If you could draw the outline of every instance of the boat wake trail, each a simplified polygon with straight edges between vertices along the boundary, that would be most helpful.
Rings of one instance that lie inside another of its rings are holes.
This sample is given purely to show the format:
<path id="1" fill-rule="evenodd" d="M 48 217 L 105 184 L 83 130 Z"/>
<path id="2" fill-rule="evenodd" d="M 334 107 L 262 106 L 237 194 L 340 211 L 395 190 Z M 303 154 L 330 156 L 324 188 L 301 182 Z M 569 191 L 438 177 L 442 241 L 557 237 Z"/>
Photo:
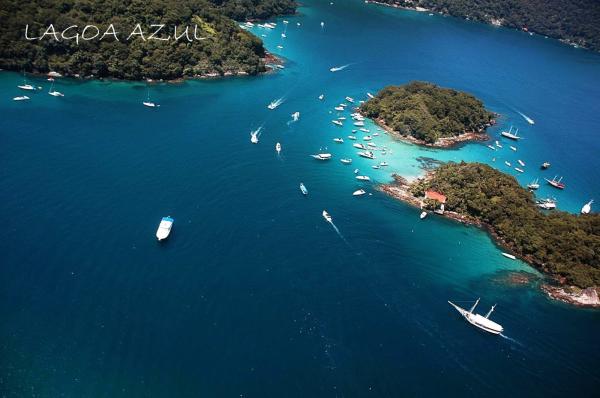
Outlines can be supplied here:
<path id="1" fill-rule="evenodd" d="M 523 346 L 523 344 L 516 340 L 501 333 L 498 335 L 505 339 L 510 341 L 511 342 L 518 344 L 519 346 Z"/>
<path id="2" fill-rule="evenodd" d="M 330 68 L 330 72 L 336 72 L 341 71 L 352 65 L 353 64 L 351 64 L 341 65 L 343 66 L 334 67 Z"/>
<path id="3" fill-rule="evenodd" d="M 528 123 L 532 125 L 535 124 L 535 121 L 526 115 L 519 111 L 515 111 L 524 118 Z"/>
<path id="4" fill-rule="evenodd" d="M 349 243 L 344 236 L 343 236 L 338 228 L 333 222 L 329 222 L 335 231 L 338 235 L 344 242 L 344 243 L 350 247 L 351 247 Z"/>

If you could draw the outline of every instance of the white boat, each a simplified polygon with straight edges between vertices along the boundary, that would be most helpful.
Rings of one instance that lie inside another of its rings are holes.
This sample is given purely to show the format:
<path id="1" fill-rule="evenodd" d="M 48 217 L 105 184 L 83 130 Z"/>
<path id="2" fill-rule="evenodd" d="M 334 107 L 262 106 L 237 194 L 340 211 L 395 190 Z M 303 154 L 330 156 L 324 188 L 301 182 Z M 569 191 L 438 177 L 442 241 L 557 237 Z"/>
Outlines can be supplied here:
<path id="1" fill-rule="evenodd" d="M 348 158 L 342 158 L 340 161 L 344 164 L 350 164 L 352 163 L 352 159 Z"/>
<path id="2" fill-rule="evenodd" d="M 353 135 L 349 135 L 347 138 L 351 140 L 356 140 L 357 138 L 357 137 Z"/>
<path id="3" fill-rule="evenodd" d="M 358 189 L 360 190 L 357 190 L 353 192 L 353 196 L 361 196 L 366 194 L 366 191 L 362 189 Z"/>
<path id="4" fill-rule="evenodd" d="M 345 100 L 351 103 L 354 103 L 354 99 L 351 97 L 345 97 Z"/>
<path id="5" fill-rule="evenodd" d="M 332 155 L 328 153 L 321 153 L 312 155 L 310 155 L 314 158 L 318 160 L 328 160 L 332 158 Z"/>
<path id="6" fill-rule="evenodd" d="M 277 141 L 275 148 L 277 153 L 280 154 L 282 148 L 280 143 L 278 142 Z"/>
<path id="7" fill-rule="evenodd" d="M 51 72 L 48 72 L 47 76 L 51 77 L 52 78 L 61 77 L 63 76 L 59 73 L 54 71 L 49 71 Z"/>
<path id="8" fill-rule="evenodd" d="M 25 101 L 31 99 L 27 96 L 18 96 L 13 98 L 13 101 Z"/>
<path id="9" fill-rule="evenodd" d="M 375 137 L 379 136 L 379 133 L 376 132 L 371 135 Z"/>
<path id="10" fill-rule="evenodd" d="M 322 214 L 326 221 L 330 223 L 332 223 L 332 218 L 326 210 L 323 210 Z"/>
<path id="11" fill-rule="evenodd" d="M 531 118 L 522 113 L 517 111 L 517 113 L 519 113 L 530 125 L 534 125 L 535 123 L 535 121 Z"/>
<path id="12" fill-rule="evenodd" d="M 502 148 L 502 146 L 497 139 L 495 142 L 495 144 L 498 148 Z"/>
<path id="13" fill-rule="evenodd" d="M 324 98 L 324 94 L 320 94 L 318 97 L 319 100 L 323 100 Z"/>
<path id="14" fill-rule="evenodd" d="M 354 172 L 355 175 L 359 173 L 359 169 L 355 169 Z"/>
<path id="15" fill-rule="evenodd" d="M 506 257 L 513 260 L 516 260 L 516 256 L 513 255 L 508 253 L 502 252 L 502 256 Z"/>
<path id="16" fill-rule="evenodd" d="M 593 200 L 591 200 L 583 206 L 581 210 L 581 214 L 589 214 L 591 211 L 591 206 L 593 202 Z"/>
<path id="17" fill-rule="evenodd" d="M 353 147 L 360 149 L 366 149 L 366 148 L 363 144 L 359 143 L 355 143 L 354 142 Z"/>
<path id="18" fill-rule="evenodd" d="M 308 191 L 303 183 L 301 181 L 299 188 L 300 186 L 300 189 L 303 195 L 308 195 Z"/>
<path id="19" fill-rule="evenodd" d="M 491 145 L 488 145 L 486 146 L 492 150 L 496 150 L 496 148 L 495 147 Z"/>
<path id="20" fill-rule="evenodd" d="M 365 125 L 366 124 L 362 121 L 357 121 L 353 123 L 355 125 L 353 126 L 360 127 L 364 127 Z"/>
<path id="21" fill-rule="evenodd" d="M 381 161 L 380 166 L 384 167 L 388 166 L 388 163 L 384 161 L 385 162 L 382 162 Z"/>
<path id="22" fill-rule="evenodd" d="M 346 117 L 342 116 L 337 118 L 339 119 L 338 120 L 342 121 L 346 120 Z"/>
<path id="23" fill-rule="evenodd" d="M 143 104 L 144 106 L 152 108 L 158 107 L 161 106 L 156 104 L 150 100 L 149 91 L 148 89 L 147 93 L 147 97 L 145 101 L 143 101 Z"/>
<path id="24" fill-rule="evenodd" d="M 257 129 L 251 132 L 251 143 L 256 144 L 259 142 L 259 138 L 261 130 L 262 130 L 262 126 Z"/>
<path id="25" fill-rule="evenodd" d="M 345 108 L 341 106 L 338 106 L 334 108 L 334 110 L 339 111 L 344 111 L 345 109 Z"/>
<path id="26" fill-rule="evenodd" d="M 292 120 L 294 121 L 298 121 L 300 116 L 300 112 L 295 112 L 290 116 L 292 116 Z"/>
<path id="27" fill-rule="evenodd" d="M 545 210 L 551 210 L 556 209 L 556 199 L 547 198 L 545 199 L 541 199 L 536 202 L 537 206 L 542 209 Z"/>
<path id="28" fill-rule="evenodd" d="M 478 298 L 474 305 L 468 311 L 449 301 L 447 302 L 452 306 L 471 324 L 481 329 L 494 334 L 500 334 L 503 330 L 502 326 L 490 320 L 489 317 L 495 308 L 495 305 L 491 307 L 490 311 L 484 316 L 477 314 L 472 313 L 480 300 Z"/>
<path id="29" fill-rule="evenodd" d="M 20 89 L 28 91 L 35 91 L 36 89 L 35 87 L 29 84 L 24 84 L 22 85 L 21 85 L 16 86 Z"/>
<path id="30" fill-rule="evenodd" d="M 374 154 L 370 151 L 366 151 L 362 152 L 362 151 L 357 153 L 359 156 L 370 159 L 375 159 Z"/>
<path id="31" fill-rule="evenodd" d="M 524 173 L 524 170 L 520 168 L 516 167 L 515 166 L 515 170 L 521 173 Z"/>
<path id="32" fill-rule="evenodd" d="M 504 162 L 508 167 L 512 167 L 511 163 L 507 161 Z"/>
<path id="33" fill-rule="evenodd" d="M 509 130 L 510 131 L 502 131 L 501 134 L 504 137 L 514 140 L 518 140 L 522 138 L 523 137 L 518 136 L 518 128 L 513 134 L 512 129 L 512 125 Z"/>
<path id="34" fill-rule="evenodd" d="M 367 96 L 372 99 L 373 98 L 375 98 L 374 95 L 370 94 L 372 93 L 367 92 Z"/>
<path id="35" fill-rule="evenodd" d="M 358 129 L 360 130 L 359 131 L 366 133 L 370 133 L 370 130 L 363 127 L 362 127 Z"/>
<path id="36" fill-rule="evenodd" d="M 350 65 L 344 65 L 342 66 L 329 68 L 330 72 L 335 72 L 340 71 L 344 69 Z"/>
<path id="37" fill-rule="evenodd" d="M 368 141 L 372 140 L 372 137 L 370 136 L 364 136 L 363 139 L 364 141 Z"/>
<path id="38" fill-rule="evenodd" d="M 343 126 L 343 123 L 341 121 L 337 120 L 332 120 L 332 124 L 333 122 L 334 124 L 339 126 Z"/>
<path id="39" fill-rule="evenodd" d="M 51 86 L 48 93 L 49 95 L 57 97 L 64 97 L 64 94 L 55 90 L 53 90 L 54 84 L 54 82 L 52 82 Z"/>
<path id="40" fill-rule="evenodd" d="M 420 219 L 424 219 L 427 215 L 428 213 L 426 211 L 422 211 L 420 215 Z"/>
<path id="41" fill-rule="evenodd" d="M 284 38 L 286 38 L 287 37 L 285 33 L 281 33 L 281 37 Z"/>
<path id="42" fill-rule="evenodd" d="M 268 109 L 273 110 L 275 109 L 282 104 L 284 100 L 283 98 L 279 98 L 279 99 L 272 101 L 267 107 Z"/>
<path id="43" fill-rule="evenodd" d="M 378 165 L 372 165 L 372 168 L 375 169 L 380 169 L 380 166 Z"/>
<path id="44" fill-rule="evenodd" d="M 159 241 L 161 241 L 167 238 L 170 234 L 174 220 L 174 219 L 169 216 L 167 217 L 163 217 L 156 232 L 156 236 Z"/>
<path id="45" fill-rule="evenodd" d="M 513 146 L 509 146 L 511 150 L 516 151 L 517 151 L 517 148 Z"/>
<path id="46" fill-rule="evenodd" d="M 539 188 L 540 186 L 538 180 L 539 179 L 535 179 L 529 184 L 527 186 L 528 189 L 535 190 Z"/>
<path id="47" fill-rule="evenodd" d="M 525 166 L 525 163 L 521 160 L 520 159 L 516 161 L 523 167 Z"/>
<path id="48" fill-rule="evenodd" d="M 342 143 L 345 141 L 341 138 L 334 138 L 333 141 L 337 143 Z"/>
<path id="49" fill-rule="evenodd" d="M 325 23 L 323 22 L 321 22 L 320 25 L 322 27 L 324 27 Z M 333 67 L 332 69 L 334 69 Z"/>
<path id="50" fill-rule="evenodd" d="M 355 178 L 360 181 L 370 181 L 370 177 L 361 175 L 357 175 Z"/>

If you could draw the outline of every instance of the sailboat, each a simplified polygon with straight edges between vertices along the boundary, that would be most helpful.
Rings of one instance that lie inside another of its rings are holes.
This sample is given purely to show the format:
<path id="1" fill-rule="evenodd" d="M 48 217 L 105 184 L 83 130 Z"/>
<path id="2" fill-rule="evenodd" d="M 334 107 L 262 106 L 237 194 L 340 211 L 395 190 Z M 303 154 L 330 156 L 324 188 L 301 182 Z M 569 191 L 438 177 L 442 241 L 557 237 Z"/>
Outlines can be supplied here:
<path id="1" fill-rule="evenodd" d="M 518 128 L 513 134 L 512 129 L 512 125 L 509 130 L 510 131 L 502 131 L 501 134 L 504 137 L 514 140 L 518 140 L 522 138 L 518 136 Z"/>
<path id="2" fill-rule="evenodd" d="M 593 200 L 591 200 L 583 206 L 581 210 L 581 214 L 589 214 L 591 210 L 591 206 L 593 202 Z"/>
<path id="3" fill-rule="evenodd" d="M 25 72 L 23 74 L 23 84 L 21 85 L 16 86 L 20 89 L 28 91 L 36 91 L 36 87 L 30 84 L 28 84 L 26 79 Z"/>
<path id="4" fill-rule="evenodd" d="M 52 82 L 51 86 L 48 93 L 49 95 L 57 97 L 64 97 L 64 94 L 55 90 L 53 90 L 54 84 L 54 82 Z"/>
<path id="5" fill-rule="evenodd" d="M 527 186 L 529 189 L 534 190 L 538 189 L 540 186 L 537 178 L 534 180 L 529 184 Z"/>
<path id="6" fill-rule="evenodd" d="M 558 189 L 564 189 L 566 184 L 562 183 L 562 177 L 560 177 L 557 181 L 557 176 L 556 176 L 551 180 L 550 180 L 546 178 L 545 179 L 548 183 L 550 185 Z"/>
<path id="7" fill-rule="evenodd" d="M 449 301 L 447 302 L 452 306 L 471 324 L 487 332 L 495 334 L 499 334 L 503 332 L 503 327 L 497 323 L 490 320 L 489 317 L 494 310 L 496 305 L 494 304 L 485 316 L 473 313 L 480 300 L 479 297 L 474 305 L 468 311 L 453 303 Z"/>
<path id="8" fill-rule="evenodd" d="M 150 100 L 149 91 L 149 89 L 147 89 L 147 97 L 145 101 L 143 101 L 143 105 L 147 107 L 153 108 L 160 107 L 160 105 L 156 104 Z"/>

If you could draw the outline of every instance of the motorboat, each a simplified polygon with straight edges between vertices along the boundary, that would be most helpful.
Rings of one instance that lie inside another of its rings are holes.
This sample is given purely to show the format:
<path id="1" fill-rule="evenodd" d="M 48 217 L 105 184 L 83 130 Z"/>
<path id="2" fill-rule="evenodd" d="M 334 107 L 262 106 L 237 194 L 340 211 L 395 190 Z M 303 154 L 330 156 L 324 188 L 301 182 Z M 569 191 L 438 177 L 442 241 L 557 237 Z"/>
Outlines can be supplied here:
<path id="1" fill-rule="evenodd" d="M 505 166 L 512 167 L 511 163 L 507 161 L 503 162 L 507 165 Z"/>
<path id="2" fill-rule="evenodd" d="M 591 206 L 593 202 L 593 200 L 591 200 L 583 206 L 581 210 L 581 214 L 589 214 L 591 211 Z"/>
<path id="3" fill-rule="evenodd" d="M 366 151 L 362 152 L 358 152 L 357 154 L 362 157 L 370 159 L 375 159 L 374 154 L 370 151 Z"/>
<path id="4" fill-rule="evenodd" d="M 158 228 L 156 232 L 156 236 L 159 241 L 161 241 L 169 237 L 174 221 L 174 219 L 169 216 L 162 218 Z"/>
<path id="5" fill-rule="evenodd" d="M 501 253 L 504 257 L 514 260 L 516 260 L 516 256 L 513 255 L 508 253 L 503 252 Z"/>
<path id="6" fill-rule="evenodd" d="M 360 143 L 355 143 L 354 142 L 353 147 L 360 149 L 366 149 L 365 145 L 364 145 Z"/>
<path id="7" fill-rule="evenodd" d="M 513 146 L 509 146 L 510 149 L 516 152 L 517 150 L 517 148 Z"/>
<path id="8" fill-rule="evenodd" d="M 334 109 L 334 110 L 339 111 L 344 111 L 345 109 L 344 107 L 340 106 L 336 106 Z"/>
<path id="9" fill-rule="evenodd" d="M 268 109 L 273 110 L 275 109 L 283 103 L 283 98 L 279 98 L 279 99 L 272 101 L 267 107 Z"/>
<path id="10" fill-rule="evenodd" d="M 541 166 L 541 169 L 545 169 L 544 170 L 549 168 L 552 165 L 548 162 L 544 162 Z"/>
<path id="11" fill-rule="evenodd" d="M 367 96 L 372 99 L 375 98 L 374 95 L 370 94 L 372 93 L 367 92 Z"/>
<path id="12" fill-rule="evenodd" d="M 363 121 L 357 121 L 352 124 L 355 124 L 353 125 L 357 127 L 361 127 L 365 126 L 365 123 Z"/>
<path id="13" fill-rule="evenodd" d="M 339 160 L 344 164 L 350 164 L 352 163 L 352 159 L 348 158 L 343 158 Z"/>
<path id="14" fill-rule="evenodd" d="M 341 121 L 337 120 L 332 120 L 332 124 L 333 123 L 338 126 L 343 126 L 343 123 Z"/>
<path id="15" fill-rule="evenodd" d="M 30 99 L 30 97 L 26 96 L 18 96 L 13 98 L 13 101 L 25 101 Z"/>
<path id="16" fill-rule="evenodd" d="M 357 138 L 357 137 L 353 135 L 349 135 L 347 138 L 351 140 L 356 140 Z"/>
<path id="17" fill-rule="evenodd" d="M 380 165 L 381 167 L 385 167 L 389 165 L 388 163 L 384 161 L 385 162 L 381 162 Z"/>
<path id="18" fill-rule="evenodd" d="M 422 211 L 420 214 L 420 219 L 424 219 L 427 215 L 428 213 L 426 211 Z"/>
<path id="19" fill-rule="evenodd" d="M 495 142 L 496 147 L 501 148 L 502 148 L 502 146 L 497 139 Z"/>
<path id="20" fill-rule="evenodd" d="M 322 215 L 327 222 L 332 223 L 332 218 L 326 210 L 323 210 Z"/>
<path id="21" fill-rule="evenodd" d="M 515 168 L 515 169 L 517 172 L 524 173 L 524 170 L 520 168 L 516 167 Z"/>
<path id="22" fill-rule="evenodd" d="M 372 165 L 371 167 L 374 169 L 380 169 L 380 166 L 378 165 Z"/>
<path id="23" fill-rule="evenodd" d="M 480 300 L 478 298 L 474 305 L 468 311 L 453 303 L 449 301 L 447 302 L 452 306 L 471 324 L 482 330 L 495 334 L 499 334 L 503 332 L 503 327 L 497 323 L 490 320 L 489 317 L 494 310 L 496 305 L 493 305 L 486 315 L 482 316 L 478 314 L 473 313 Z"/>
<path id="24" fill-rule="evenodd" d="M 300 112 L 295 112 L 291 114 L 292 118 L 292 119 L 294 122 L 299 120 L 300 114 Z"/>
<path id="25" fill-rule="evenodd" d="M 366 194 L 366 191 L 362 189 L 361 189 L 354 191 L 352 195 L 355 196 L 361 196 Z"/>
<path id="26" fill-rule="evenodd" d="M 359 131 L 366 133 L 370 133 L 370 130 L 363 127 L 358 129 L 360 130 Z"/>
<path id="27" fill-rule="evenodd" d="M 321 160 L 330 160 L 332 157 L 332 155 L 328 153 L 321 153 L 317 154 L 311 155 L 314 159 Z"/>
<path id="28" fill-rule="evenodd" d="M 56 97 L 64 97 L 64 94 L 55 90 L 53 90 L 54 86 L 54 82 L 52 82 L 51 86 L 48 92 L 49 95 Z"/>
<path id="29" fill-rule="evenodd" d="M 262 130 L 262 126 L 257 129 L 251 132 L 251 143 L 256 144 L 259 142 L 259 138 L 261 130 Z"/>
<path id="30" fill-rule="evenodd" d="M 520 159 L 516 161 L 523 167 L 525 166 L 525 163 L 521 160 Z"/>
<path id="31" fill-rule="evenodd" d="M 363 139 L 364 141 L 368 141 L 372 140 L 372 137 L 370 136 L 364 136 Z"/>
<path id="32" fill-rule="evenodd" d="M 324 94 L 320 94 L 318 97 L 319 100 L 323 100 L 324 98 Z"/>
<path id="33" fill-rule="evenodd" d="M 354 99 L 351 97 L 345 97 L 345 100 L 351 103 L 354 103 Z"/>
<path id="34" fill-rule="evenodd" d="M 304 184 L 301 181 L 299 188 L 300 186 L 300 190 L 304 196 L 308 195 L 308 191 Z"/>
<path id="35" fill-rule="evenodd" d="M 488 149 L 489 147 L 490 149 L 495 151 L 497 149 L 495 147 L 491 145 L 487 145 Z"/>
<path id="36" fill-rule="evenodd" d="M 341 138 L 334 138 L 333 141 L 337 143 L 342 143 L 345 141 Z"/>
<path id="37" fill-rule="evenodd" d="M 277 153 L 279 154 L 281 151 L 282 147 L 280 143 L 278 142 L 277 141 L 275 148 Z"/>
<path id="38" fill-rule="evenodd" d="M 360 181 L 370 181 L 370 177 L 362 175 L 357 175 L 355 178 Z"/>

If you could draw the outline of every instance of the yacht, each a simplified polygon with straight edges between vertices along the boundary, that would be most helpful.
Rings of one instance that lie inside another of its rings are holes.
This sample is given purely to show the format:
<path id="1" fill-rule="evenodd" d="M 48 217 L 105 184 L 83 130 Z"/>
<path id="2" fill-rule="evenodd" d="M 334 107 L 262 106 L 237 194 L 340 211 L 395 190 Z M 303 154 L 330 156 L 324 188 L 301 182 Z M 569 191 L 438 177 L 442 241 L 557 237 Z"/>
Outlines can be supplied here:
<path id="1" fill-rule="evenodd" d="M 18 96 L 13 98 L 13 101 L 25 101 L 31 99 L 27 96 Z"/>
<path id="2" fill-rule="evenodd" d="M 345 97 L 345 100 L 351 103 L 354 103 L 354 99 L 351 97 Z"/>
<path id="3" fill-rule="evenodd" d="M 332 158 L 332 155 L 328 153 L 321 153 L 317 154 L 311 155 L 314 159 L 326 161 L 324 160 L 328 160 Z"/>
<path id="4" fill-rule="evenodd" d="M 339 126 L 343 126 L 343 123 L 341 121 L 337 120 L 332 120 L 332 124 L 333 122 L 334 124 Z"/>
<path id="5" fill-rule="evenodd" d="M 344 158 L 340 160 L 343 164 L 350 164 L 352 163 L 352 159 L 348 158 Z"/>
<path id="6" fill-rule="evenodd" d="M 372 99 L 375 98 L 374 95 L 370 94 L 372 93 L 367 92 L 367 96 Z"/>
<path id="7" fill-rule="evenodd" d="M 161 241 L 167 238 L 170 234 L 174 220 L 174 219 L 169 216 L 167 217 L 163 217 L 156 232 L 156 236 L 159 241 Z"/>
<path id="8" fill-rule="evenodd" d="M 501 134 L 504 137 L 514 140 L 518 140 L 522 138 L 518 136 L 518 129 L 513 133 L 512 129 L 512 125 L 509 130 L 510 131 L 502 131 Z"/>
<path id="9" fill-rule="evenodd" d="M 512 167 L 511 163 L 507 161 L 504 162 L 508 167 Z"/>
<path id="10" fill-rule="evenodd" d="M 303 183 L 301 181 L 299 188 L 300 186 L 300 189 L 303 195 L 308 195 L 308 191 Z"/>
<path id="11" fill-rule="evenodd" d="M 380 166 L 378 165 L 372 165 L 372 168 L 375 169 L 380 169 Z"/>
<path id="12" fill-rule="evenodd" d="M 517 151 L 517 148 L 513 146 L 509 146 L 511 150 L 516 151 Z"/>
<path id="13" fill-rule="evenodd" d="M 362 121 L 357 121 L 353 123 L 355 125 L 353 126 L 360 127 L 364 127 L 365 125 L 366 124 Z"/>
<path id="14" fill-rule="evenodd" d="M 523 167 L 525 166 L 525 163 L 521 160 L 520 159 L 516 161 Z"/>
<path id="15" fill-rule="evenodd" d="M 364 136 L 363 139 L 364 141 L 368 141 L 372 140 L 372 137 L 370 136 Z"/>
<path id="16" fill-rule="evenodd" d="M 366 191 L 362 189 L 358 189 L 360 190 L 357 190 L 353 192 L 353 196 L 361 196 L 366 194 Z"/>
<path id="17" fill-rule="evenodd" d="M 353 135 L 349 135 L 347 138 L 351 140 L 356 140 L 357 138 L 357 137 Z"/>
<path id="18" fill-rule="evenodd" d="M 339 111 L 344 111 L 345 109 L 344 107 L 340 106 L 336 106 L 334 109 L 334 110 Z"/>
<path id="19" fill-rule="evenodd" d="M 506 257 L 513 260 L 516 260 L 516 256 L 513 255 L 508 253 L 502 252 L 502 256 Z"/>
<path id="20" fill-rule="evenodd" d="M 548 182 L 548 184 L 558 189 L 564 189 L 566 184 L 562 183 L 562 177 L 560 177 L 557 181 L 557 176 L 555 176 L 552 180 L 546 179 L 548 178 L 544 179 Z"/>
<path id="21" fill-rule="evenodd" d="M 375 159 L 374 154 L 370 151 L 366 151 L 362 152 L 358 152 L 358 155 L 365 158 L 371 159 Z"/>
<path id="22" fill-rule="evenodd" d="M 520 168 L 516 167 L 515 166 L 515 170 L 521 173 L 524 173 L 524 170 Z"/>
<path id="23" fill-rule="evenodd" d="M 281 33 L 281 37 L 284 38 L 286 38 L 287 37 L 285 33 Z"/>
<path id="24" fill-rule="evenodd" d="M 376 132 L 371 135 L 375 137 L 380 135 L 379 134 L 379 133 Z"/>
<path id="25" fill-rule="evenodd" d="M 342 143 L 345 141 L 341 138 L 334 138 L 333 141 L 337 143 Z"/>
<path id="26" fill-rule="evenodd" d="M 531 183 L 527 185 L 528 189 L 533 190 L 535 190 L 539 188 L 540 186 L 537 178 L 531 182 Z"/>
<path id="27" fill-rule="evenodd" d="M 556 209 L 556 199 L 547 198 L 545 199 L 541 199 L 536 202 L 536 205 L 540 208 L 546 210 L 551 210 Z"/>
<path id="28" fill-rule="evenodd" d="M 424 219 L 427 215 L 428 213 L 426 211 L 422 211 L 420 214 L 420 219 Z"/>
<path id="29" fill-rule="evenodd" d="M 474 314 L 473 312 L 481 299 L 477 299 L 474 305 L 468 311 L 453 303 L 449 301 L 447 302 L 452 306 L 471 324 L 481 329 L 494 334 L 500 334 L 503 330 L 502 326 L 490 320 L 489 317 L 494 310 L 496 305 L 492 306 L 488 313 L 484 317 L 478 314 Z"/>
<path id="30" fill-rule="evenodd" d="M 355 143 L 354 142 L 353 147 L 360 149 L 366 149 L 366 148 L 363 144 L 359 143 Z"/>
<path id="31" fill-rule="evenodd" d="M 591 210 L 591 206 L 593 202 L 593 200 L 591 200 L 583 206 L 581 210 L 581 214 L 589 214 Z"/>
<path id="32" fill-rule="evenodd" d="M 322 214 L 326 221 L 330 223 L 332 223 L 332 218 L 326 210 L 323 210 Z"/>
<path id="33" fill-rule="evenodd" d="M 370 181 L 370 177 L 361 175 L 357 175 L 355 178 L 360 181 Z"/>

